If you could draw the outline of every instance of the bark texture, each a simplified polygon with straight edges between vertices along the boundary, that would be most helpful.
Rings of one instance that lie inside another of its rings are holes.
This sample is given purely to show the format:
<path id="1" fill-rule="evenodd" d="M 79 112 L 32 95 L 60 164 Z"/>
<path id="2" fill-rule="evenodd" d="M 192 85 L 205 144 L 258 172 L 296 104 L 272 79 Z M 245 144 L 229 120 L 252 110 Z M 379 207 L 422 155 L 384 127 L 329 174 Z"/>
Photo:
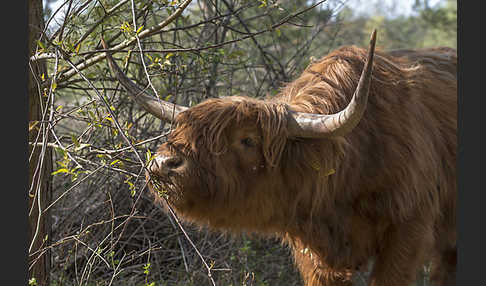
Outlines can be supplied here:
<path id="1" fill-rule="evenodd" d="M 50 235 L 49 212 L 43 212 L 50 200 L 51 190 L 50 180 L 52 169 L 52 161 L 50 148 L 43 151 L 41 147 L 37 146 L 32 154 L 32 148 L 29 144 L 28 188 L 29 206 L 28 226 L 29 244 L 29 279 L 35 278 L 37 285 L 49 285 L 50 259 L 50 252 L 41 250 L 49 243 Z M 48 127 L 46 121 L 43 121 L 43 114 L 49 115 L 44 112 L 47 107 L 47 97 L 44 96 L 44 92 L 40 85 L 42 73 L 47 79 L 46 64 L 44 60 L 39 60 L 34 62 L 30 62 L 28 69 L 28 81 L 29 131 L 28 142 L 43 142 L 43 136 L 48 136 Z M 37 47 L 37 43 L 44 28 L 43 11 L 42 0 L 29 0 L 28 5 L 28 45 L 29 57 L 33 55 Z"/>

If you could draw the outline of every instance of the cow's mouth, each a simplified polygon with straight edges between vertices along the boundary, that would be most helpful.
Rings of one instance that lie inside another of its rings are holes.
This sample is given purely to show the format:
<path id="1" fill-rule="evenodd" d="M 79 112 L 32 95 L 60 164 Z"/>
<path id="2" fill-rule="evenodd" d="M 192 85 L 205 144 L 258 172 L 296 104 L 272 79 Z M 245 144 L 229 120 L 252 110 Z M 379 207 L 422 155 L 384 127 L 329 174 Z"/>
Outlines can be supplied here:
<path id="1" fill-rule="evenodd" d="M 157 197 L 165 199 L 172 203 L 175 203 L 182 200 L 182 196 L 178 182 L 180 181 L 180 176 L 173 175 L 171 176 L 160 176 L 156 174 L 151 173 L 147 175 L 148 185 L 151 190 Z"/>

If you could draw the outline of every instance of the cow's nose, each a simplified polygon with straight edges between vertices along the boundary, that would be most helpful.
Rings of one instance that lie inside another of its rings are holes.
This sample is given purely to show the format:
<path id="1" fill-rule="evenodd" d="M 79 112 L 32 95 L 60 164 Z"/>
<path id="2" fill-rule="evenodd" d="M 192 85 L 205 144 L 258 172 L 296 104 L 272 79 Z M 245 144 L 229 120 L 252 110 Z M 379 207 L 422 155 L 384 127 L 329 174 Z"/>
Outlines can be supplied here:
<path id="1" fill-rule="evenodd" d="M 171 171 L 173 171 L 179 168 L 184 164 L 184 159 L 176 155 L 157 155 L 151 162 L 149 166 L 149 169 L 152 173 L 164 175 L 168 174 Z"/>

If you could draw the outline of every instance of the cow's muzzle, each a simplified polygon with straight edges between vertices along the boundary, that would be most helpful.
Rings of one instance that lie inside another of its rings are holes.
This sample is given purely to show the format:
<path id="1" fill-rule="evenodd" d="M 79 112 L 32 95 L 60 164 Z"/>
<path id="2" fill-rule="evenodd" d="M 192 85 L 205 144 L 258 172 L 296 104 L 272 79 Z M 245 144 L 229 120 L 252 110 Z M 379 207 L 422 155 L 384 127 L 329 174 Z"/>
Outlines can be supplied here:
<path id="1" fill-rule="evenodd" d="M 183 172 L 187 164 L 185 159 L 177 155 L 156 155 L 153 159 L 148 165 L 148 169 L 150 173 L 160 177 L 169 177 L 172 175 L 179 174 Z"/>

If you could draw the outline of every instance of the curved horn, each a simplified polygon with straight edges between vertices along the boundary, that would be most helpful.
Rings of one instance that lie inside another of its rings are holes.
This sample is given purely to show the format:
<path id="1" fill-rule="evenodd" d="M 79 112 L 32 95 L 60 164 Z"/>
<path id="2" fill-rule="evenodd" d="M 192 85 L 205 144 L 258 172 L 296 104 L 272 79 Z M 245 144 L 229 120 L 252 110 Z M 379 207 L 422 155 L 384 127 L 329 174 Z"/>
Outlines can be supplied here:
<path id="1" fill-rule="evenodd" d="M 119 82 L 126 90 L 131 97 L 148 112 L 160 119 L 173 122 L 179 113 L 188 109 L 186 107 L 167 102 L 159 99 L 145 92 L 146 91 L 137 85 L 127 77 L 113 59 L 110 52 L 108 51 L 106 53 L 107 60 L 110 68 Z M 102 37 L 101 42 L 105 50 L 108 50 L 108 48 Z"/>
<path id="2" fill-rule="evenodd" d="M 364 113 L 366 107 L 371 79 L 373 58 L 376 39 L 376 28 L 371 35 L 367 59 L 361 75 L 356 89 L 350 102 L 346 108 L 338 113 L 329 115 L 295 112 L 291 111 L 289 114 L 288 127 L 289 136 L 294 137 L 317 138 L 341 136 L 349 132 L 358 124 Z"/>

